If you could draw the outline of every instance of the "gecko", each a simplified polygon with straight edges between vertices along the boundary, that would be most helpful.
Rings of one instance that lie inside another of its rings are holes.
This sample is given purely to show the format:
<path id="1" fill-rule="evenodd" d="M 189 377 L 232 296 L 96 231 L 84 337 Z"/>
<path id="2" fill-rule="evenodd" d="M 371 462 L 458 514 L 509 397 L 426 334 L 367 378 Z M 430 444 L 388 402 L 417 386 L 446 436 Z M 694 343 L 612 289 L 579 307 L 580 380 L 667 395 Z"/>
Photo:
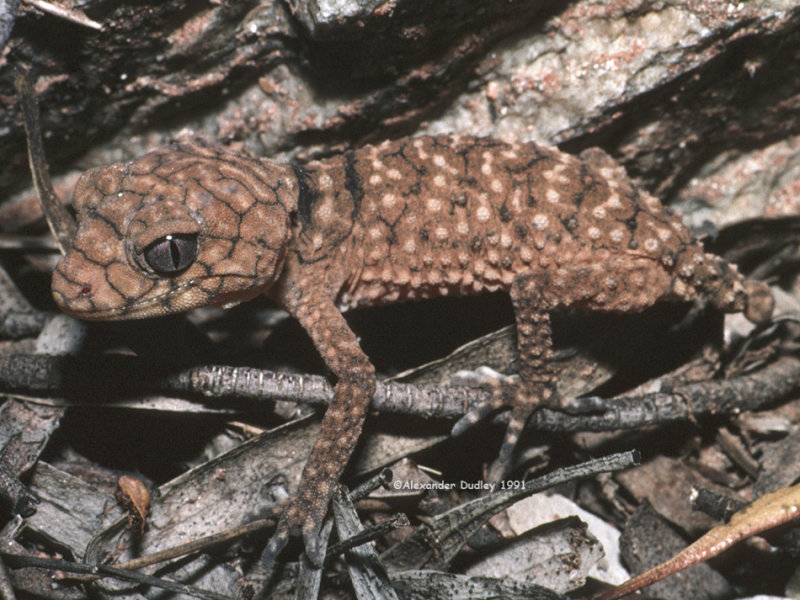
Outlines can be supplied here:
<path id="1" fill-rule="evenodd" d="M 607 591 L 592 597 L 592 600 L 617 600 L 664 579 L 669 576 L 682 570 L 705 561 L 723 552 L 740 541 L 788 522 L 800 516 L 800 483 L 793 486 L 776 490 L 760 497 L 734 514 L 728 522 L 712 529 L 670 559 L 650 569 Z"/>
<path id="2" fill-rule="evenodd" d="M 158 149 L 129 162 L 97 167 L 81 175 L 72 198 L 80 222 L 71 250 L 56 264 L 51 285 L 55 301 L 64 312 L 82 319 L 107 320 L 150 318 L 210 305 L 228 307 L 264 293 L 300 322 L 335 378 L 334 393 L 299 484 L 261 558 L 265 564 L 274 561 L 291 536 L 301 534 L 308 558 L 320 565 L 324 551 L 317 538 L 333 492 L 360 434 L 376 384 L 376 372 L 341 313 L 345 309 L 432 297 L 502 290 L 509 294 L 514 309 L 519 360 L 519 381 L 498 380 L 490 401 L 471 410 L 453 429 L 459 430 L 495 410 L 510 409 L 509 421 L 493 474 L 505 473 L 526 420 L 540 406 L 569 410 L 570 402 L 555 393 L 549 312 L 558 307 L 617 312 L 638 312 L 661 300 L 705 301 L 725 312 L 742 312 L 755 324 L 769 320 L 774 300 L 766 284 L 745 279 L 733 265 L 705 252 L 678 215 L 632 184 L 622 168 L 601 150 L 592 149 L 577 157 L 534 143 L 509 143 L 490 138 L 441 135 L 386 141 L 315 161 L 283 163 L 244 155 L 207 143 L 182 143 Z"/>

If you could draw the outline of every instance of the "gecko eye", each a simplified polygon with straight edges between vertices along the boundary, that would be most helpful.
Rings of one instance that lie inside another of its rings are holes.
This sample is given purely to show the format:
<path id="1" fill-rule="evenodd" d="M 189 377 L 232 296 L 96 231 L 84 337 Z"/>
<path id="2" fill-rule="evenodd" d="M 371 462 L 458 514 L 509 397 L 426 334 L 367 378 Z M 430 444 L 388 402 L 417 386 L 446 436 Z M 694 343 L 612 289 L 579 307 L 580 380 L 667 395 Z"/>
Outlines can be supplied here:
<path id="1" fill-rule="evenodd" d="M 156 273 L 162 275 L 174 275 L 184 270 L 193 263 L 197 255 L 197 234 L 169 234 L 156 240 L 147 246 L 143 252 L 144 262 Z"/>

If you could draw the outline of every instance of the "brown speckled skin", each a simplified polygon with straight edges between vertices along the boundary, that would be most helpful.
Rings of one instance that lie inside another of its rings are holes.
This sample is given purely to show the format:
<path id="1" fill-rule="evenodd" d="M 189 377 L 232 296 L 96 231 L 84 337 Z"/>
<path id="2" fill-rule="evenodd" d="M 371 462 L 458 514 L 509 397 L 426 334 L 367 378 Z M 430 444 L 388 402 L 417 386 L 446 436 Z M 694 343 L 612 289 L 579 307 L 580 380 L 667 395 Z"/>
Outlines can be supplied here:
<path id="1" fill-rule="evenodd" d="M 308 332 L 338 382 L 299 489 L 265 555 L 273 557 L 292 530 L 301 527 L 310 555 L 333 488 L 358 438 L 375 385 L 375 373 L 339 309 L 442 295 L 460 295 L 500 289 L 509 291 L 516 311 L 521 385 L 496 396 L 512 401 L 512 417 L 499 462 L 505 465 L 528 415 L 539 405 L 561 406 L 553 391 L 549 310 L 559 305 L 618 312 L 640 311 L 662 299 L 707 300 L 726 312 L 744 311 L 753 322 L 769 319 L 773 300 L 765 285 L 745 281 L 733 267 L 702 251 L 679 218 L 650 196 L 633 188 L 622 170 L 600 151 L 588 151 L 579 159 L 551 148 L 468 137 L 440 136 L 393 141 L 301 165 L 286 165 L 239 156 L 203 145 L 180 145 L 156 151 L 131 162 L 99 168 L 86 173 L 76 186 L 75 203 L 82 216 L 73 249 L 60 262 L 53 276 L 53 294 L 63 311 L 87 319 L 146 318 L 212 304 L 225 306 L 265 292 L 286 308 Z M 166 277 L 153 271 L 141 255 L 147 247 L 170 233 L 197 236 L 197 258 L 184 270 Z"/>

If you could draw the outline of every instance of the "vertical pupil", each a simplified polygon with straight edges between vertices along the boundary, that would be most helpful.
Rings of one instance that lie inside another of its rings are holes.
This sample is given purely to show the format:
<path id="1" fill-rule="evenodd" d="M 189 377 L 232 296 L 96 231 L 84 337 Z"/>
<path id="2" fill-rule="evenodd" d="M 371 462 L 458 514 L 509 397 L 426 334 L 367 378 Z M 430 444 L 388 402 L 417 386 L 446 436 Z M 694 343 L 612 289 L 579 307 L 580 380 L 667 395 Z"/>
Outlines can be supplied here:
<path id="1" fill-rule="evenodd" d="M 182 234 L 178 233 L 166 235 L 157 239 L 144 249 L 142 257 L 148 268 L 158 274 L 174 274 L 187 268 L 197 258 L 197 236 L 193 234 Z"/>
<path id="2" fill-rule="evenodd" d="M 179 246 L 177 242 L 172 235 L 167 235 L 166 239 L 169 245 L 170 256 L 173 264 L 173 267 L 177 269 L 180 263 L 181 256 Z"/>

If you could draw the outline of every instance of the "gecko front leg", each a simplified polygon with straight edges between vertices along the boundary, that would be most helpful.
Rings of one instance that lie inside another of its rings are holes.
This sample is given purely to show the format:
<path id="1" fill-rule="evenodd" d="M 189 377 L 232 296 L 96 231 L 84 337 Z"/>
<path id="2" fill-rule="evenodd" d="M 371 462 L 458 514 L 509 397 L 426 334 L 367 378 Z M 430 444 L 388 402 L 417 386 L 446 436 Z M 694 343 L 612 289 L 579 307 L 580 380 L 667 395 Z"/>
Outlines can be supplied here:
<path id="1" fill-rule="evenodd" d="M 304 468 L 298 490 L 283 512 L 276 530 L 260 558 L 264 564 L 273 562 L 291 536 L 300 533 L 303 538 L 306 554 L 310 561 L 319 567 L 323 562 L 325 548 L 320 545 L 319 534 L 334 489 L 359 438 L 369 405 L 375 392 L 376 380 L 374 368 L 360 347 L 355 335 L 330 297 L 314 293 L 308 294 L 293 285 L 281 297 L 282 303 L 307 331 L 317 349 L 337 379 L 334 389 L 334 397 L 326 412 L 310 456 Z"/>

